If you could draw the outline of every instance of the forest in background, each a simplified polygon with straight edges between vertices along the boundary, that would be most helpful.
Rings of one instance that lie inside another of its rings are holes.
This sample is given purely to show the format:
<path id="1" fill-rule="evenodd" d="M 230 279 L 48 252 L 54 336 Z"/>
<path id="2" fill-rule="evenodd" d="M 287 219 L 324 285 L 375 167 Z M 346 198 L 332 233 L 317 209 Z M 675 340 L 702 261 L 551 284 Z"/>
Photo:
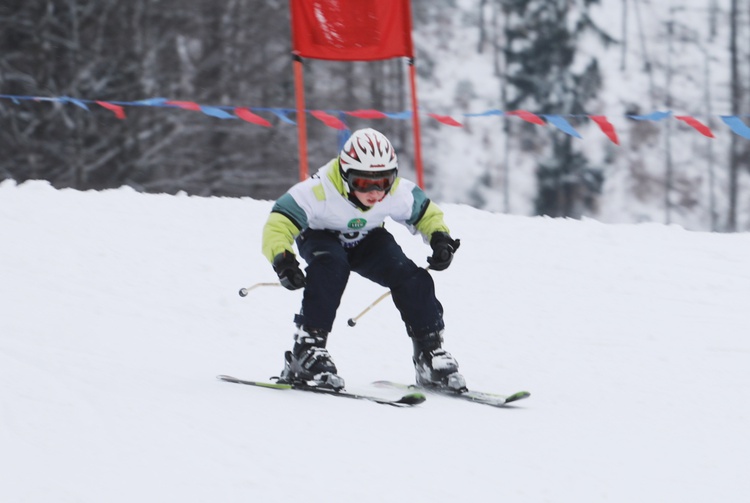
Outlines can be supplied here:
<path id="1" fill-rule="evenodd" d="M 747 114 L 750 53 L 750 0 L 703 1 L 691 4 L 702 26 L 698 30 L 679 9 L 671 6 L 657 33 L 648 33 L 633 21 L 648 1 L 622 0 L 414 0 L 412 4 L 419 90 L 424 93 L 423 108 L 470 112 L 476 106 L 505 110 L 524 109 L 539 113 L 575 115 L 598 112 L 612 100 L 605 95 L 623 72 L 640 75 L 646 84 L 639 103 L 668 109 L 679 106 L 670 85 L 678 86 L 680 77 L 689 76 L 701 88 L 702 61 L 713 57 L 728 78 L 713 90 L 724 98 L 722 113 Z M 5 0 L 0 6 L 0 95 L 67 97 L 131 102 L 157 96 L 214 105 L 294 108 L 288 1 L 284 0 L 130 0 L 126 3 L 115 0 Z M 732 134 L 696 152 L 678 169 L 682 138 L 694 133 L 641 122 L 628 128 L 625 147 L 615 155 L 609 146 L 594 147 L 559 132 L 505 120 L 490 127 L 467 125 L 462 131 L 428 122 L 423 129 L 426 184 L 445 199 L 492 210 L 575 217 L 599 215 L 608 203 L 607 184 L 631 207 L 647 207 L 677 222 L 694 214 L 709 214 L 710 230 L 747 230 L 750 207 L 742 189 L 748 170 L 748 140 Z M 69 104 L 0 100 L 0 179 L 49 179 L 57 188 L 102 189 L 128 185 L 140 191 L 275 199 L 298 179 L 296 128 L 269 114 L 272 127 L 260 127 L 237 120 L 220 120 L 178 109 L 131 107 L 123 121 L 104 111 L 90 112 Z M 307 109 L 404 111 L 410 108 L 404 62 L 398 59 L 364 64 L 307 60 L 305 64 Z M 474 183 L 470 191 L 453 191 L 445 149 L 469 138 L 497 155 L 473 158 L 471 153 L 452 163 L 468 165 L 462 175 Z M 412 166 L 412 131 L 408 120 L 362 121 L 347 117 L 350 128 L 373 125 L 392 138 L 404 167 Z M 335 156 L 339 133 L 318 122 L 308 119 L 310 168 Z M 481 82 L 445 68 L 457 57 L 461 40 L 487 64 L 491 78 Z M 590 12 L 604 4 L 612 15 L 628 19 L 640 37 L 629 36 L 615 24 L 605 27 Z M 509 182 L 513 166 L 525 168 L 530 189 L 522 192 Z M 666 59 L 648 58 L 645 39 L 651 44 L 671 44 Z M 712 181 L 700 173 L 696 159 L 709 160 L 721 170 Z M 622 56 L 618 76 L 601 56 L 605 50 Z M 690 68 L 677 64 L 695 46 L 704 52 Z M 627 113 L 649 113 L 619 96 L 618 106 Z M 690 105 L 710 115 L 712 98 Z M 623 69 L 627 50 L 638 55 L 637 63 Z M 510 208 L 508 201 L 522 193 L 528 201 Z M 712 182 L 710 198 L 697 197 Z M 658 168 L 647 166 L 658 156 Z"/>
<path id="2" fill-rule="evenodd" d="M 5 1 L 0 8 L 0 94 L 28 96 L 61 96 L 130 102 L 158 96 L 207 104 L 295 108 L 288 6 L 286 1 L 209 0 L 178 0 L 26 1 Z M 0 162 L 0 179 L 47 179 L 57 187 L 100 189 L 129 185 L 141 191 L 263 198 L 277 198 L 298 178 L 297 129 L 270 116 L 273 127 L 258 127 L 239 121 L 216 120 L 179 110 L 128 107 L 127 120 L 117 121 L 110 113 L 91 113 L 73 105 L 0 100 L 0 145 L 4 154 Z M 306 62 L 308 105 L 347 109 L 368 108 L 408 110 L 403 62 L 392 60 L 369 63 Z M 309 157 L 319 164 L 336 154 L 337 143 L 329 128 L 309 120 Z M 411 141 L 409 126 L 396 121 L 380 128 L 394 138 L 405 159 L 409 157 Z"/>

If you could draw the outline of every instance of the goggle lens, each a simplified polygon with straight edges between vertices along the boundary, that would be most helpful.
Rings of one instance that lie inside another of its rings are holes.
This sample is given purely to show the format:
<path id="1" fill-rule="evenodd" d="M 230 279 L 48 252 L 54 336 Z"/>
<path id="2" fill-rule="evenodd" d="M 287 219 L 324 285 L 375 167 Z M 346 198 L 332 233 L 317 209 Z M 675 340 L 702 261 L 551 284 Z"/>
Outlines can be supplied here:
<path id="1" fill-rule="evenodd" d="M 350 175 L 349 180 L 349 184 L 351 189 L 358 192 L 384 191 L 388 191 L 391 187 L 395 179 L 395 175 L 391 175 L 381 178 L 370 178 L 354 175 Z"/>

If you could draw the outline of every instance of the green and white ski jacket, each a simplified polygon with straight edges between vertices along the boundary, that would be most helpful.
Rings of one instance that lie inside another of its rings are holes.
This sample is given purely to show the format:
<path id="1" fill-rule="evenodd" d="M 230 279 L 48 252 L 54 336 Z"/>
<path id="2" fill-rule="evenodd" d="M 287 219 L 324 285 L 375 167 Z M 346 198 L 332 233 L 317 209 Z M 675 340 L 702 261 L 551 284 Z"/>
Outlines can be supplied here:
<path id="1" fill-rule="evenodd" d="M 404 225 L 415 235 L 418 231 L 428 243 L 434 232 L 450 232 L 443 219 L 443 213 L 437 205 L 429 200 L 423 191 L 411 181 L 398 177 L 386 197 L 367 210 L 361 209 L 349 201 L 339 169 L 339 159 L 335 158 L 323 167 L 312 177 L 295 185 L 276 201 L 263 230 L 262 252 L 271 263 L 276 255 L 285 251 L 293 252 L 293 244 L 296 237 L 306 228 L 330 231 L 336 233 L 344 247 L 353 247 L 366 236 L 368 232 L 383 225 L 386 216 Z"/>

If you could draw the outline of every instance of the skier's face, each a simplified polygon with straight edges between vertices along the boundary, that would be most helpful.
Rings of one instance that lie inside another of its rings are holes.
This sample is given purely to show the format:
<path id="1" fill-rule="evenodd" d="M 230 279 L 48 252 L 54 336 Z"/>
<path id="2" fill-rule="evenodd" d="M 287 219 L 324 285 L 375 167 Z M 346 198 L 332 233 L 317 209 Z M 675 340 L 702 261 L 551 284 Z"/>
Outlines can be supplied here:
<path id="1" fill-rule="evenodd" d="M 353 191 L 354 196 L 366 207 L 371 207 L 384 198 L 387 192 L 380 190 L 370 190 L 372 191 L 365 192 Z"/>

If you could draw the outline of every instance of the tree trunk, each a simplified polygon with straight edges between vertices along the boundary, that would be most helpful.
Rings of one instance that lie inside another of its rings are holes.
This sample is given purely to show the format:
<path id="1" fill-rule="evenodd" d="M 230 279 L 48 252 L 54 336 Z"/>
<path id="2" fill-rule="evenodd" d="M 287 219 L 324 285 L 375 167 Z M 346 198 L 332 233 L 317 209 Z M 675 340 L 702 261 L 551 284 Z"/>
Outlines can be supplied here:
<path id="1" fill-rule="evenodd" d="M 739 15 L 738 0 L 731 0 L 730 19 L 730 45 L 731 93 L 731 115 L 738 115 L 740 112 L 740 106 L 741 94 L 739 68 L 739 59 L 737 39 L 738 39 L 738 19 Z M 739 166 L 740 162 L 739 151 L 740 147 L 737 135 L 732 135 L 731 142 L 729 160 L 729 188 L 728 186 L 729 197 L 727 223 L 727 231 L 733 232 L 737 230 L 737 213 Z"/>

